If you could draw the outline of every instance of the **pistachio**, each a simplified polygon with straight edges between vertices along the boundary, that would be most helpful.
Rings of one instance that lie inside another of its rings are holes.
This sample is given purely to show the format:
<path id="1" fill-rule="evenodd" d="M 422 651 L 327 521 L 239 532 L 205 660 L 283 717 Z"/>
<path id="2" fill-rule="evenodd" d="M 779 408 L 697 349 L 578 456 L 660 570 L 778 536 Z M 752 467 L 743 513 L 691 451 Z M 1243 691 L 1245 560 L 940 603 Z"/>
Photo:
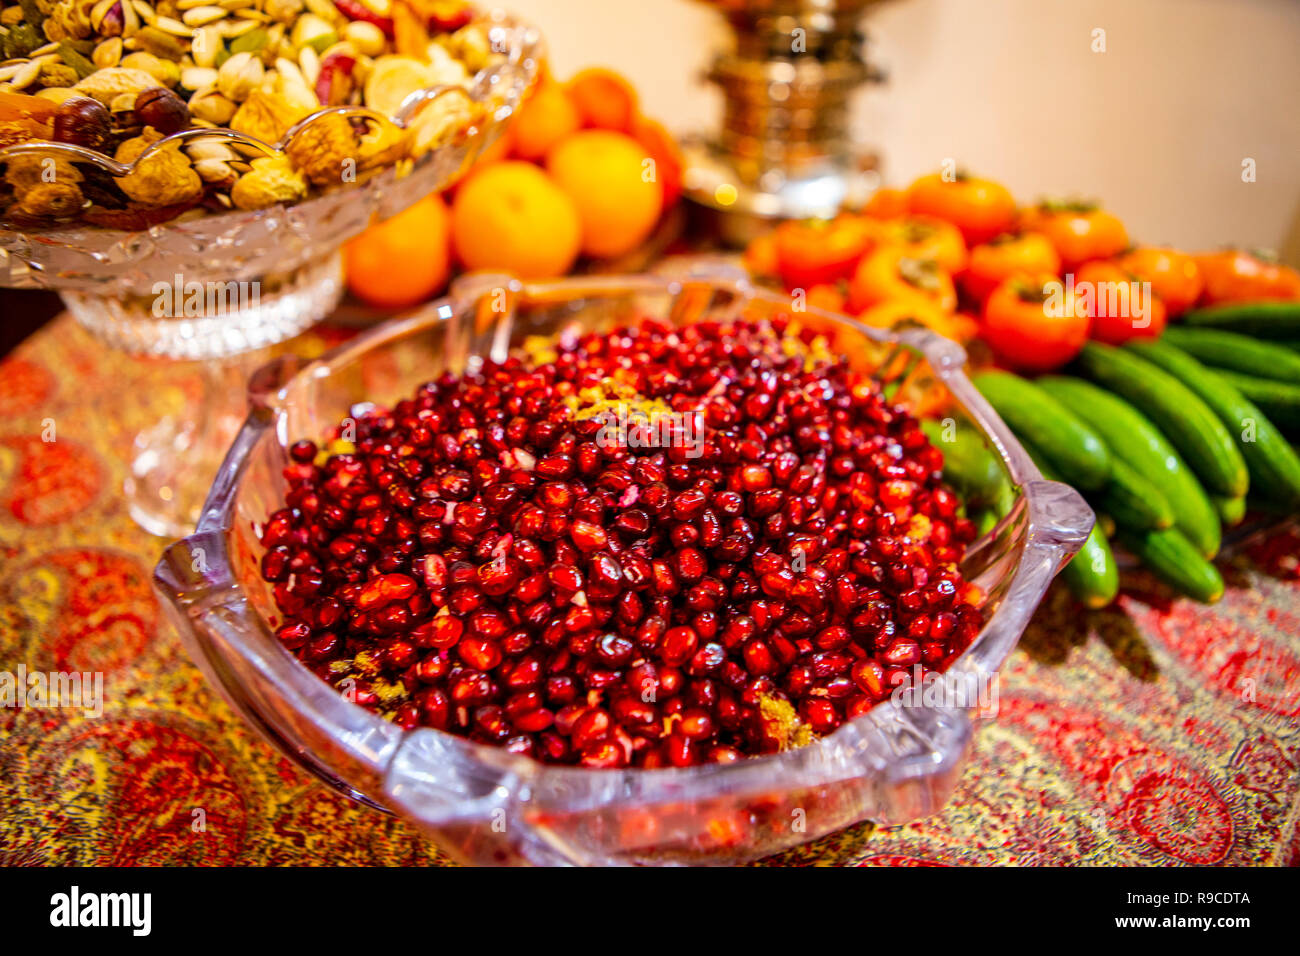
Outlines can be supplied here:
<path id="1" fill-rule="evenodd" d="M 17 73 L 11 79 L 11 85 L 16 90 L 22 90 L 36 82 L 40 78 L 42 67 L 40 60 L 31 60 L 21 66 Z"/>
<path id="2" fill-rule="evenodd" d="M 120 37 L 111 37 L 97 45 L 92 55 L 92 60 L 97 67 L 101 69 L 117 66 L 120 62 L 122 57 L 123 44 Z"/>
<path id="3" fill-rule="evenodd" d="M 225 97 L 240 103 L 256 88 L 261 84 L 264 76 L 263 62 L 251 53 L 241 52 L 234 54 L 223 63 L 219 70 L 218 88 Z"/>
<path id="4" fill-rule="evenodd" d="M 223 141 L 214 137 L 204 137 L 191 142 L 186 148 L 187 152 L 194 161 L 209 160 L 231 161 L 241 159 L 240 154 Z"/>
<path id="5" fill-rule="evenodd" d="M 377 57 L 383 53 L 385 46 L 385 37 L 383 31 L 373 23 L 358 20 L 349 22 L 343 29 L 343 38 L 353 44 L 357 51 L 366 56 Z"/>
<path id="6" fill-rule="evenodd" d="M 184 47 L 178 39 L 154 24 L 141 28 L 132 41 L 134 45 L 159 57 L 171 60 L 179 60 L 183 57 L 185 52 Z"/>
<path id="7" fill-rule="evenodd" d="M 164 60 L 146 52 L 134 52 L 124 57 L 121 62 L 122 67 L 130 69 L 142 70 L 154 78 L 157 82 L 166 86 L 174 86 L 180 79 L 180 70 L 178 64 L 169 60 Z"/>
<path id="8" fill-rule="evenodd" d="M 227 161 L 220 159 L 198 159 L 193 162 L 193 170 L 207 183 L 220 183 L 234 179 L 236 174 Z"/>
<path id="9" fill-rule="evenodd" d="M 292 28 L 290 36 L 291 41 L 295 48 L 299 49 L 321 39 L 336 35 L 332 24 L 315 14 L 305 14 L 297 19 Z"/>
<path id="10" fill-rule="evenodd" d="M 292 25 L 294 20 L 304 8 L 303 0 L 266 0 L 264 7 L 266 13 L 275 20 L 286 25 Z"/>
<path id="11" fill-rule="evenodd" d="M 82 95 L 72 88 L 44 88 L 36 94 L 40 98 L 48 100 L 58 105 L 70 99 Z"/>
<path id="12" fill-rule="evenodd" d="M 222 47 L 220 25 L 209 25 L 196 30 L 191 41 L 190 54 L 195 64 L 200 67 L 214 67 L 217 56 Z"/>
<path id="13" fill-rule="evenodd" d="M 192 37 L 193 30 L 184 23 L 171 17 L 160 16 L 155 19 L 155 25 L 160 29 L 175 36 L 186 38 Z"/>
<path id="14" fill-rule="evenodd" d="M 99 0 L 92 9 L 90 15 L 90 20 L 93 30 L 100 35 L 107 37 L 118 36 L 122 33 L 124 24 L 124 15 L 121 0 Z"/>
<path id="15" fill-rule="evenodd" d="M 210 123 L 216 126 L 225 126 L 230 122 L 236 111 L 237 105 L 214 88 L 196 92 L 189 102 L 189 106 L 192 116 Z"/>
<path id="16" fill-rule="evenodd" d="M 320 73 L 320 57 L 312 47 L 305 47 L 299 52 L 298 65 L 305 81 L 309 86 L 314 86 Z"/>
<path id="17" fill-rule="evenodd" d="M 305 0 L 305 6 L 310 13 L 333 25 L 342 26 L 346 20 L 331 0 Z"/>
<path id="18" fill-rule="evenodd" d="M 200 27 L 223 19 L 228 15 L 226 11 L 216 6 L 200 6 L 183 13 L 181 18 L 184 24 L 192 28 Z"/>
<path id="19" fill-rule="evenodd" d="M 193 66 L 181 68 L 180 85 L 186 89 L 195 91 L 216 85 L 218 78 L 218 71 L 210 67 Z"/>
<path id="20" fill-rule="evenodd" d="M 140 28 L 140 19 L 134 5 L 133 0 L 121 0 L 123 22 L 123 26 L 121 35 L 125 38 L 129 38 L 135 35 Z"/>

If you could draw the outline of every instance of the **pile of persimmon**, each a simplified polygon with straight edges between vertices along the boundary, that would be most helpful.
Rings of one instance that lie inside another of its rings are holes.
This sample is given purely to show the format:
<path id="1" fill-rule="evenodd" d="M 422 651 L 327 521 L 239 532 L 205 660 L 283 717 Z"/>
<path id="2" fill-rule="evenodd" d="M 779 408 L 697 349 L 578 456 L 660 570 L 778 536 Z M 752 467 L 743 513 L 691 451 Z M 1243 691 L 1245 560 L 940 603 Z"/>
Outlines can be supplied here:
<path id="1" fill-rule="evenodd" d="M 1234 249 L 1195 255 L 1170 248 L 1132 245 L 1122 220 L 1093 202 L 1049 200 L 1021 208 L 1007 189 L 994 181 L 960 173 L 923 175 L 905 189 L 880 189 L 861 210 L 844 212 L 830 220 L 786 221 L 751 243 L 744 257 L 754 275 L 779 283 L 808 306 L 849 313 L 869 325 L 888 328 L 909 320 L 960 341 L 984 340 L 1002 364 L 1029 371 L 1049 370 L 1070 361 L 1090 337 L 1116 345 L 1134 337 L 1158 337 L 1168 320 L 1197 305 L 1300 298 L 1300 273 L 1255 254 Z"/>

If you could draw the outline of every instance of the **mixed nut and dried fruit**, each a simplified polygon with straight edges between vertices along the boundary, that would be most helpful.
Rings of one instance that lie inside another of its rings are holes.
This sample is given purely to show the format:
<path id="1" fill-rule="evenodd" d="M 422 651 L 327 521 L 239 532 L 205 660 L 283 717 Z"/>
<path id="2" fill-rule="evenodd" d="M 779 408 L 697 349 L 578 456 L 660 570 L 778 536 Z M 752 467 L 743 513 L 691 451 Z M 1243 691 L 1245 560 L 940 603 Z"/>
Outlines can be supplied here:
<path id="1" fill-rule="evenodd" d="M 0 218 L 29 229 L 78 220 L 116 228 L 141 228 L 184 215 L 236 208 L 249 210 L 302 200 L 314 192 L 364 180 L 383 168 L 412 161 L 464 131 L 482 112 L 466 92 L 432 100 L 404 129 L 391 121 L 410 93 L 440 84 L 468 90 L 477 72 L 504 58 L 470 5 L 460 0 L 17 0 L 0 0 L 0 148 L 45 141 L 88 147 L 127 165 L 145 155 L 125 176 L 59 153 L 1 157 Z M 365 107 L 374 116 L 323 114 L 293 133 L 282 151 L 264 151 L 216 133 L 148 148 L 171 133 L 194 128 L 228 128 L 276 147 L 293 128 L 321 109 L 339 106 Z"/>
<path id="2" fill-rule="evenodd" d="M 285 504 L 261 526 L 262 570 L 283 618 L 275 631 L 280 642 L 324 680 L 404 728 L 433 727 L 552 763 L 597 767 L 664 767 L 728 761 L 799 746 L 864 713 L 920 674 L 943 669 L 972 642 L 982 624 L 979 589 L 963 579 L 958 565 L 975 532 L 956 495 L 940 481 L 943 459 L 911 415 L 885 398 L 876 382 L 830 354 L 823 340 L 779 317 L 673 327 L 648 319 L 608 333 L 574 334 L 462 375 L 444 374 L 389 410 L 372 408 L 334 429 L 321 447 L 306 439 L 290 446 Z"/>

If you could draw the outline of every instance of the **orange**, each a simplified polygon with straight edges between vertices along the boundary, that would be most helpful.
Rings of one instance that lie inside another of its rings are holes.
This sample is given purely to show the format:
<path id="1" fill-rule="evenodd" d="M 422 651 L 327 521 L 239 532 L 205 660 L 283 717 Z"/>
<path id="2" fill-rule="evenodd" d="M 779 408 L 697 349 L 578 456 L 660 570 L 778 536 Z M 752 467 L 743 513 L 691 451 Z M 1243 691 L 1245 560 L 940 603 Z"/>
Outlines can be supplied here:
<path id="1" fill-rule="evenodd" d="M 547 278 L 562 275 L 570 269 L 578 253 L 582 237 L 578 212 L 572 200 L 535 165 L 518 160 L 498 163 L 475 170 L 457 191 L 451 212 L 453 244 L 458 258 L 468 269 L 506 271 L 523 278 Z"/>
<path id="2" fill-rule="evenodd" d="M 644 147 L 626 135 L 606 130 L 584 130 L 562 140 L 547 157 L 547 168 L 555 183 L 575 202 L 582 225 L 582 251 L 592 257 L 611 258 L 628 253 L 645 240 L 653 229 L 662 211 L 662 192 Z"/>
<path id="3" fill-rule="evenodd" d="M 404 308 L 420 302 L 441 291 L 446 284 L 450 273 L 449 218 L 447 207 L 439 195 L 431 194 L 402 212 L 369 228 L 344 246 L 345 275 L 349 291 L 371 305 L 389 308 Z"/>
<path id="4" fill-rule="evenodd" d="M 633 135 L 655 162 L 656 178 L 660 184 L 665 209 L 676 203 L 681 194 L 684 159 L 676 141 L 663 125 L 656 121 L 638 116 L 634 123 Z"/>
<path id="5" fill-rule="evenodd" d="M 521 107 L 519 114 L 511 127 L 514 155 L 519 158 L 539 162 L 555 144 L 580 128 L 581 121 L 577 108 L 559 83 L 548 82 L 540 85 Z"/>
<path id="6" fill-rule="evenodd" d="M 567 84 L 567 91 L 575 104 L 586 127 L 624 132 L 631 132 L 639 111 L 639 99 L 635 89 L 626 78 L 612 70 L 597 67 L 583 70 L 573 76 Z"/>

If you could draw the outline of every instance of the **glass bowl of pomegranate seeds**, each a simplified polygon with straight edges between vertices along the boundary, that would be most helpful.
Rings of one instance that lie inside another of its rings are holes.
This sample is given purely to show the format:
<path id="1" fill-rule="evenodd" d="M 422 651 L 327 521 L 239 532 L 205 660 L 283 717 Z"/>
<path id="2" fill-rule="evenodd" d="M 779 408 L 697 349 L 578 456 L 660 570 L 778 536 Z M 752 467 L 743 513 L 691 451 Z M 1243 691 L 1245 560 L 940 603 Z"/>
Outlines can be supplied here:
<path id="1" fill-rule="evenodd" d="M 154 576 L 193 657 L 235 706 L 276 745 L 343 793 L 416 821 L 457 859 L 483 863 L 735 863 L 768 855 L 865 819 L 893 825 L 938 810 L 948 800 L 972 737 L 972 718 L 1055 572 L 1080 546 L 1094 515 L 1070 487 L 1045 480 L 964 375 L 961 348 L 922 329 L 876 330 L 819 310 L 792 311 L 790 302 L 722 269 L 708 274 L 590 278 L 527 284 L 502 275 L 466 278 L 424 312 L 380 326 L 318 361 L 285 359 L 260 371 L 250 387 L 251 411 L 212 489 L 196 532 L 167 550 Z M 983 433 L 1017 491 L 1015 507 L 979 538 L 957 495 L 941 481 L 943 457 L 919 429 L 916 413 L 938 414 Z"/>

